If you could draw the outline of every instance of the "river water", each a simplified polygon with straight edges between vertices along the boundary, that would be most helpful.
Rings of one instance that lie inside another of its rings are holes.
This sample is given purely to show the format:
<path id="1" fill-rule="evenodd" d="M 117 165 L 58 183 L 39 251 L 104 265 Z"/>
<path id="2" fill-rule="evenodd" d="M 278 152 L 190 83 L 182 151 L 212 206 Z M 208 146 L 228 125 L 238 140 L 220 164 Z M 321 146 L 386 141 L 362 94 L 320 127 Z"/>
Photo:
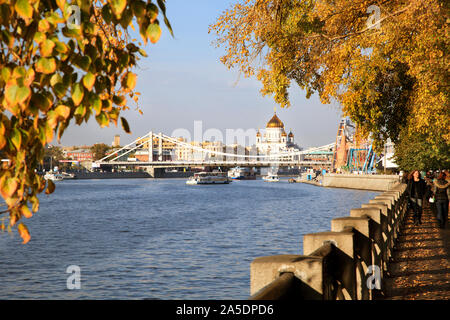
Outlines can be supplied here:
<path id="1" fill-rule="evenodd" d="M 305 184 L 289 184 L 286 179 L 276 183 L 257 181 L 235 181 L 229 185 L 203 186 L 187 186 L 184 179 L 121 179 L 117 180 L 67 180 L 58 182 L 55 194 L 41 197 L 40 211 L 25 222 L 31 231 L 32 238 L 27 245 L 22 245 L 17 232 L 0 234 L 0 299 L 247 299 L 249 295 L 250 263 L 256 257 L 280 254 L 301 254 L 303 234 L 329 230 L 331 218 L 348 216 L 351 208 L 357 208 L 375 196 L 376 192 L 316 187 Z M 74 265 L 80 268 L 80 289 L 71 290 L 67 289 L 67 279 L 73 275 L 67 272 L 67 268 Z"/>

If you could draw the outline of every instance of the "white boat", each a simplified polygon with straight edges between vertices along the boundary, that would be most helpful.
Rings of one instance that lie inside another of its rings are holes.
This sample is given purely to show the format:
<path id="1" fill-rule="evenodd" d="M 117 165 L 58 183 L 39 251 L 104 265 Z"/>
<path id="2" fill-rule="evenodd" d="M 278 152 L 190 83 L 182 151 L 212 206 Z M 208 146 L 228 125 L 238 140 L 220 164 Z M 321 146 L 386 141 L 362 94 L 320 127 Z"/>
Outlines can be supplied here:
<path id="1" fill-rule="evenodd" d="M 228 184 L 231 182 L 231 178 L 230 180 L 225 173 L 221 172 L 199 172 L 201 173 L 196 173 L 186 181 L 186 184 L 191 185 L 216 184 Z"/>
<path id="2" fill-rule="evenodd" d="M 70 173 L 63 172 L 62 171 L 60 175 L 64 178 L 62 179 L 74 179 L 75 177 L 75 175 Z"/>
<path id="3" fill-rule="evenodd" d="M 279 182 L 279 178 L 277 174 L 270 173 L 266 176 L 262 176 L 264 177 L 262 179 L 267 182 Z"/>
<path id="4" fill-rule="evenodd" d="M 62 181 L 64 179 L 62 175 L 57 173 L 48 172 L 44 175 L 44 179 L 47 180 L 58 181 Z"/>
<path id="5" fill-rule="evenodd" d="M 228 177 L 234 180 L 252 180 L 256 179 L 256 176 L 253 171 L 248 168 L 243 168 L 238 166 L 238 167 L 231 168 L 228 172 Z"/>

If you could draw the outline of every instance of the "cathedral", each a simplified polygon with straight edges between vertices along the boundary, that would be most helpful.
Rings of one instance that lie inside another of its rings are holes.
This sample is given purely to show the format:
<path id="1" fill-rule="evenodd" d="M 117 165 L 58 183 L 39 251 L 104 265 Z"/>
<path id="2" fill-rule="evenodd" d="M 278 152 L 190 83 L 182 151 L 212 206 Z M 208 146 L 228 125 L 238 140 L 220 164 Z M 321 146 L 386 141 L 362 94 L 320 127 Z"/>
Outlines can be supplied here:
<path id="1" fill-rule="evenodd" d="M 294 135 L 292 131 L 287 134 L 284 128 L 284 123 L 277 117 L 276 112 L 266 125 L 265 133 L 263 134 L 258 130 L 256 137 L 256 147 L 259 154 L 276 154 L 288 152 L 301 150 L 294 142 Z"/>

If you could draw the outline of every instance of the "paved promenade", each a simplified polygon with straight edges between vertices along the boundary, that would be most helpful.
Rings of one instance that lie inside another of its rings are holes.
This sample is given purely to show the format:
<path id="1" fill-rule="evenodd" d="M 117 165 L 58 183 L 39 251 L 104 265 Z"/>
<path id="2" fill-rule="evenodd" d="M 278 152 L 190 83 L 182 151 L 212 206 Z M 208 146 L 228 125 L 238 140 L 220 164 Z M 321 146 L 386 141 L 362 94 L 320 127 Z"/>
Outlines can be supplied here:
<path id="1" fill-rule="evenodd" d="M 413 226 L 413 215 L 412 210 L 408 212 L 405 223 L 398 238 L 392 259 L 389 264 L 389 274 L 385 282 L 385 299 L 394 300 L 450 300 L 450 229 L 448 224 L 445 229 L 439 229 L 437 220 L 430 207 L 425 207 L 422 218 L 422 224 L 417 226 Z"/>

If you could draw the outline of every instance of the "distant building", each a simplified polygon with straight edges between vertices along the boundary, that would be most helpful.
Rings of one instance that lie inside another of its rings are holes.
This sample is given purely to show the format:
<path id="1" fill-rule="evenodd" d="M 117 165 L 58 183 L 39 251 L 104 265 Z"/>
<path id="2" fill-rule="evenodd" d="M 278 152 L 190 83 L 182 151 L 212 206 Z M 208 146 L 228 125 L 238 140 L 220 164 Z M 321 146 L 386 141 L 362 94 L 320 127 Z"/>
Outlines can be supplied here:
<path id="1" fill-rule="evenodd" d="M 301 150 L 294 142 L 294 135 L 292 131 L 287 134 L 284 128 L 284 123 L 277 117 L 276 112 L 266 125 L 265 131 L 262 135 L 259 129 L 256 135 L 256 147 L 260 155 L 280 154 L 293 152 Z"/>
<path id="2" fill-rule="evenodd" d="M 112 147 L 119 147 L 120 145 L 120 135 L 116 135 L 115 134 L 114 139 L 112 143 Z"/>
<path id="3" fill-rule="evenodd" d="M 92 161 L 94 156 L 94 154 L 88 149 L 78 149 L 76 150 L 66 151 L 65 154 L 66 158 L 77 161 Z"/>

